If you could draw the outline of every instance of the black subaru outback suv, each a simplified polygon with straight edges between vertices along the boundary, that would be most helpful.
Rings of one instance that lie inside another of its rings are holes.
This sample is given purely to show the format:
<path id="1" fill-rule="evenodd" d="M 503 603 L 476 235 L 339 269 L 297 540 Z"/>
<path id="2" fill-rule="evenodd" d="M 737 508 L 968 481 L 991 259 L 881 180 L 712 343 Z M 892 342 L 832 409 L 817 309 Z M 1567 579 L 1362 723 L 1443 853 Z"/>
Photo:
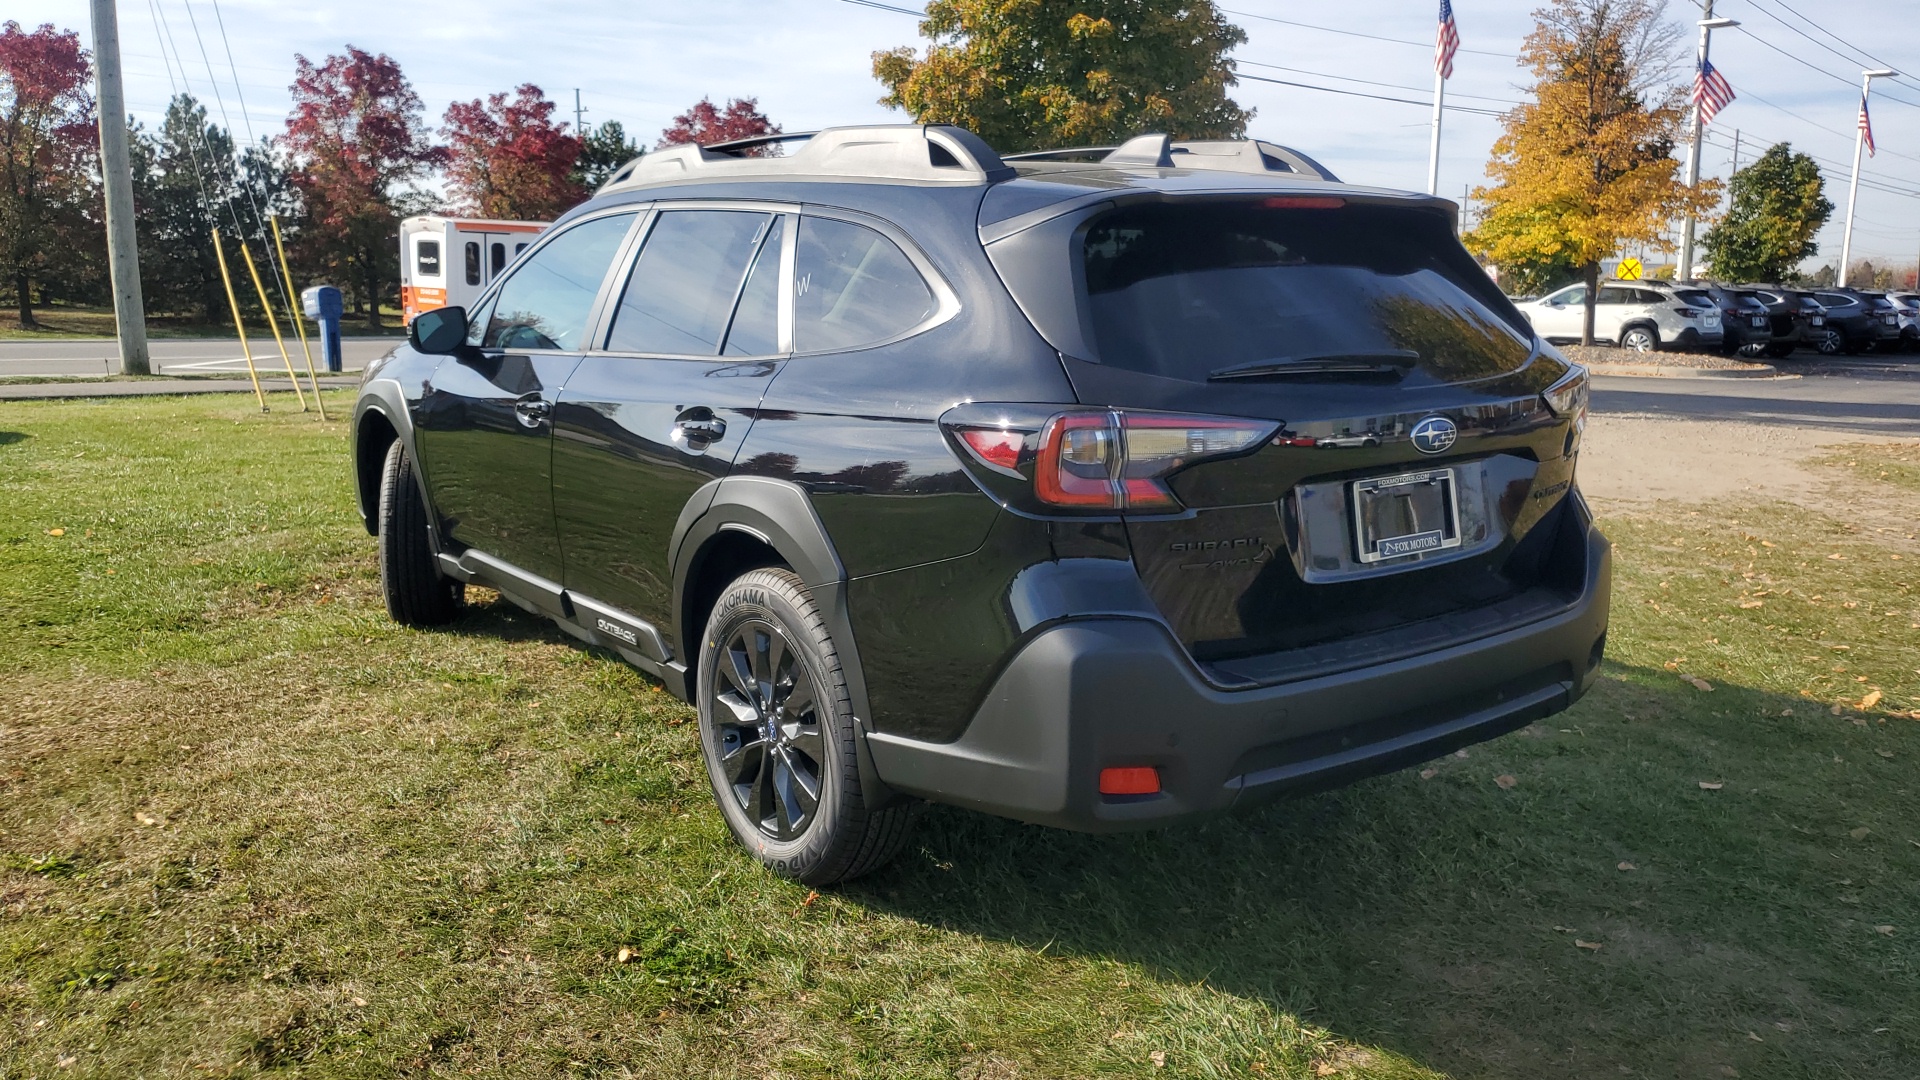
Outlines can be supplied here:
<path id="1" fill-rule="evenodd" d="M 1155 825 L 1402 767 L 1566 709 L 1594 679 L 1607 634 L 1610 553 L 1573 481 L 1588 399 L 1586 374 L 1542 342 L 1454 238 L 1455 206 L 1428 196 L 1348 186 L 1301 153 L 1264 142 L 1179 143 L 1147 135 L 1112 150 L 1003 157 L 960 128 L 904 126 L 824 130 L 788 156 L 762 156 L 756 143 L 649 153 L 551 228 L 476 305 L 417 316 L 408 343 L 367 370 L 353 422 L 358 491 L 393 617 L 411 625 L 452 621 L 472 581 L 653 674 L 699 710 L 702 751 L 719 807 L 737 838 L 774 870 L 816 885 L 865 873 L 898 850 L 912 806 L 923 798 L 1070 829 L 1111 830 Z"/>

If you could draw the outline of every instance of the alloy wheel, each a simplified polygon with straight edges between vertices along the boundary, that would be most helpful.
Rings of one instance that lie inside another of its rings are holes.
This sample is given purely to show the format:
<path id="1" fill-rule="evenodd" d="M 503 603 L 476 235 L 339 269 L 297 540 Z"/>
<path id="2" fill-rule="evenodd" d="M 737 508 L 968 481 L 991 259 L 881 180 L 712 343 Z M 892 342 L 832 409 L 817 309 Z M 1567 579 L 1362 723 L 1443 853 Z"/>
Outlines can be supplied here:
<path id="1" fill-rule="evenodd" d="M 1845 344 L 1844 337 L 1840 331 L 1828 329 L 1821 336 L 1818 343 L 1819 352 L 1825 355 L 1835 355 L 1842 352 Z"/>
<path id="2" fill-rule="evenodd" d="M 826 755 L 814 682 L 804 662 L 781 629 L 769 621 L 752 617 L 735 626 L 715 660 L 712 686 L 713 720 L 726 787 L 742 811 L 763 835 L 776 841 L 790 841 L 801 835 L 816 817 L 822 797 Z"/>
<path id="3" fill-rule="evenodd" d="M 1631 329 L 1624 334 L 1622 341 L 1624 347 L 1631 350 L 1641 352 L 1648 352 L 1653 350 L 1657 343 L 1653 335 L 1645 329 Z"/>

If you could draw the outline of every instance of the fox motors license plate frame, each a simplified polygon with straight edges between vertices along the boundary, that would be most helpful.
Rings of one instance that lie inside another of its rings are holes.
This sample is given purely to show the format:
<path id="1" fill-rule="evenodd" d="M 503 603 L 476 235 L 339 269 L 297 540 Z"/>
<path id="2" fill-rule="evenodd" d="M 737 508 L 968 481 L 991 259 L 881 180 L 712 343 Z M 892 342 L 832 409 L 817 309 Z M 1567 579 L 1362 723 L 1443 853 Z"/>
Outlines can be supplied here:
<path id="1" fill-rule="evenodd" d="M 1374 564 L 1416 555 L 1438 552 L 1461 546 L 1458 482 L 1453 468 L 1438 468 L 1356 480 L 1349 485 L 1356 559 L 1363 564 Z"/>

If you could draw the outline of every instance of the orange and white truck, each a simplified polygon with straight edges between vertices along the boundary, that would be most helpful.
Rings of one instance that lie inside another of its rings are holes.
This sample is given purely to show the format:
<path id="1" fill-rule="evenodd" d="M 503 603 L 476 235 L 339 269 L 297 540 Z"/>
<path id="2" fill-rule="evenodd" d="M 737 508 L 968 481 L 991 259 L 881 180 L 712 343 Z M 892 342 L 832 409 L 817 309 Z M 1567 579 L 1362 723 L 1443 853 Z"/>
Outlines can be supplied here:
<path id="1" fill-rule="evenodd" d="M 400 229 L 400 250 L 402 309 L 407 324 L 422 312 L 446 306 L 469 306 L 550 223 L 424 215 L 403 219 Z"/>

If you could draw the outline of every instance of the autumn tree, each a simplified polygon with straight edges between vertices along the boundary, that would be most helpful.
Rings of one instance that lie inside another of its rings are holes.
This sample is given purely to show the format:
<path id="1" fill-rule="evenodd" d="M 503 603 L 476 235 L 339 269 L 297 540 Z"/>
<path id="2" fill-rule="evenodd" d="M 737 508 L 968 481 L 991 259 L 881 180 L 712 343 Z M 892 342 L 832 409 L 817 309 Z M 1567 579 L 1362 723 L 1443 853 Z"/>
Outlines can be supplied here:
<path id="1" fill-rule="evenodd" d="M 1237 79 L 1228 52 L 1246 41 L 1245 31 L 1225 20 L 1212 0 L 931 0 L 919 30 L 928 41 L 923 55 L 906 46 L 873 54 L 873 73 L 888 89 L 880 103 L 907 111 L 917 122 L 952 124 L 971 130 L 1004 152 L 1050 147 L 1116 143 L 1143 132 L 1162 131 L 1184 138 L 1239 138 L 1252 114 L 1226 95 Z"/>
<path id="2" fill-rule="evenodd" d="M 1666 20 L 1664 0 L 1555 0 L 1533 13 L 1537 25 L 1524 43 L 1518 60 L 1533 73 L 1532 98 L 1505 115 L 1487 175 L 1495 183 L 1475 190 L 1474 199 L 1484 207 L 1478 225 L 1464 237 L 1471 250 L 1503 267 L 1560 263 L 1574 268 L 1588 286 L 1582 341 L 1591 344 L 1600 263 L 1629 242 L 1671 251 L 1665 224 L 1688 210 L 1704 215 L 1716 204 L 1720 185 L 1710 180 L 1691 190 L 1678 177 L 1679 163 L 1671 156 L 1686 116 L 1687 92 L 1674 81 L 1681 53 L 1679 28 Z"/>
<path id="3" fill-rule="evenodd" d="M 1705 233 L 1703 244 L 1715 277 L 1737 281 L 1779 281 L 1791 274 L 1801 261 L 1818 253 L 1814 236 L 1830 219 L 1835 206 L 1823 194 L 1823 182 L 1817 162 L 1806 154 L 1793 152 L 1787 143 L 1773 145 L 1752 164 L 1734 174 L 1730 184 L 1730 205 L 1726 217 Z"/>
<path id="4" fill-rule="evenodd" d="M 379 304 L 397 297 L 399 218 L 429 208 L 435 200 L 417 185 L 445 160 L 445 151 L 433 146 L 423 122 L 423 104 L 393 59 L 348 46 L 345 55 L 333 55 L 317 66 L 298 54 L 291 109 L 284 140 L 295 188 L 305 208 L 308 230 L 299 246 L 306 264 L 340 281 L 371 328 L 380 327 Z"/>
<path id="5" fill-rule="evenodd" d="M 463 211 L 485 217 L 528 220 L 551 220 L 584 199 L 589 192 L 572 174 L 581 152 L 582 141 L 551 119 L 556 108 L 537 85 L 523 83 L 511 97 L 503 92 L 491 95 L 484 101 L 455 102 L 446 110 L 442 132 L 448 143 L 447 184 Z"/>
<path id="6" fill-rule="evenodd" d="M 590 191 L 599 187 L 620 167 L 643 154 L 643 150 L 626 135 L 623 125 L 617 121 L 608 121 L 592 128 L 581 137 L 579 155 L 574 164 L 572 175 L 573 181 Z"/>
<path id="7" fill-rule="evenodd" d="M 764 135 L 778 135 L 783 130 L 758 109 L 757 98 L 731 99 L 722 107 L 715 106 L 709 98 L 704 98 L 688 111 L 675 117 L 671 125 L 663 131 L 655 149 L 692 143 L 704 146 Z M 775 144 L 766 149 L 770 154 L 778 152 Z"/>
<path id="8" fill-rule="evenodd" d="M 100 216 L 89 211 L 98 198 L 97 148 L 90 60 L 74 31 L 57 31 L 51 23 L 26 33 L 16 21 L 0 24 L 0 273 L 14 290 L 19 327 L 38 328 L 33 309 L 34 286 L 51 274 L 59 274 L 103 239 L 94 232 Z"/>

